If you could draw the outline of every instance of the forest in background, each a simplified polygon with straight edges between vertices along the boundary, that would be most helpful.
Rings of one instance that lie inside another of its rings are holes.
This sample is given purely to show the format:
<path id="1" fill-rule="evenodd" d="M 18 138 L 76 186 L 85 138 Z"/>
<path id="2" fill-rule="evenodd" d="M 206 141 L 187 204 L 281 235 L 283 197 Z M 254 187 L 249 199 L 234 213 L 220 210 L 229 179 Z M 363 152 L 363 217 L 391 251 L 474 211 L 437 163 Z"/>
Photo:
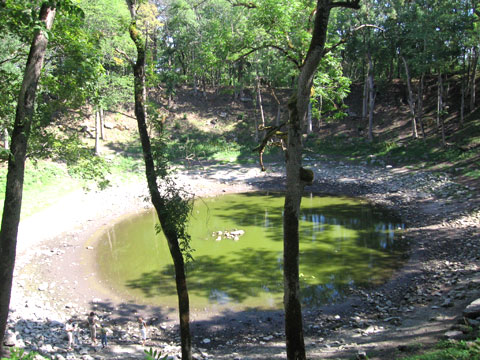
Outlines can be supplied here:
<path id="1" fill-rule="evenodd" d="M 477 2 L 473 0 L 451 1 L 369 1 L 361 2 L 361 10 L 354 13 L 350 10 L 333 12 L 330 20 L 325 56 L 315 77 L 311 100 L 309 120 L 305 127 L 307 149 L 312 153 L 336 153 L 356 159 L 370 155 L 384 157 L 406 163 L 455 163 L 453 171 L 478 179 L 478 125 L 476 113 L 476 80 L 479 38 Z M 146 39 L 148 63 L 147 72 L 148 111 L 150 121 L 161 120 L 171 132 L 171 157 L 198 160 L 212 159 L 213 153 L 227 151 L 239 154 L 234 160 L 251 159 L 250 149 L 264 136 L 259 128 L 280 124 L 287 116 L 286 104 L 312 32 L 313 1 L 252 1 L 248 2 L 219 0 L 192 2 L 173 0 L 144 2 L 139 8 L 140 28 Z M 129 14 L 125 2 L 119 0 L 81 1 L 65 2 L 64 11 L 60 11 L 51 31 L 45 66 L 40 80 L 29 154 L 31 158 L 48 158 L 66 161 L 72 170 L 87 178 L 106 175 L 108 165 L 100 154 L 103 132 L 120 125 L 122 113 L 133 114 L 133 77 L 129 62 L 136 54 L 128 34 Z M 36 25 L 36 1 L 7 1 L 2 9 L 2 36 L 0 56 L 0 117 L 4 149 L 8 149 L 18 92 L 28 52 L 29 40 Z M 196 130 L 179 104 L 186 101 L 213 118 L 214 125 Z M 85 138 L 94 138 L 96 144 L 85 145 Z M 206 137 L 209 148 L 204 150 Z M 75 6 L 76 12 L 66 11 Z"/>

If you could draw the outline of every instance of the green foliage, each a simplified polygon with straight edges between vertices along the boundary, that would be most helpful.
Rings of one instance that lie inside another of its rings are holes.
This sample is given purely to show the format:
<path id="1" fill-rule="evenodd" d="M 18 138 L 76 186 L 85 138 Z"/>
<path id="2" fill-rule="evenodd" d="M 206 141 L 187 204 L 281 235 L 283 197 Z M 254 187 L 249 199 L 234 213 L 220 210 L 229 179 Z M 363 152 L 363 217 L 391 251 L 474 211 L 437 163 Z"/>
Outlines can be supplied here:
<path id="1" fill-rule="evenodd" d="M 330 53 L 325 56 L 320 64 L 319 69 L 314 78 L 313 91 L 313 96 L 311 97 L 312 107 L 312 113 L 315 118 L 320 119 L 323 113 L 330 114 L 327 119 L 340 120 L 346 115 L 343 110 L 342 106 L 337 105 L 343 103 L 343 99 L 347 97 L 350 91 L 351 80 L 343 75 L 343 71 L 339 55 Z"/>
<path id="2" fill-rule="evenodd" d="M 168 155 L 167 137 L 164 126 L 162 114 L 154 109 L 150 107 L 150 120 L 158 135 L 152 141 L 152 154 L 155 164 L 157 177 L 162 194 L 163 208 L 163 212 L 158 214 L 159 218 L 162 219 L 162 225 L 157 224 L 156 229 L 157 233 L 163 231 L 169 236 L 173 236 L 177 238 L 179 243 L 180 249 L 186 262 L 193 260 L 192 254 L 194 250 L 190 245 L 191 237 L 187 230 L 187 224 L 193 208 L 193 195 L 183 188 L 178 186 L 175 181 L 170 175 L 170 163 Z"/>
<path id="3" fill-rule="evenodd" d="M 444 341 L 440 342 L 437 346 L 437 350 L 431 351 L 421 355 L 412 356 L 403 358 L 405 360 L 445 360 L 449 359 L 462 360 L 480 360 L 480 338 L 475 341 Z"/>
<path id="4" fill-rule="evenodd" d="M 168 359 L 168 355 L 164 355 L 162 356 L 161 352 L 158 350 L 153 350 L 153 348 L 151 348 L 147 351 L 148 350 L 144 350 L 145 354 L 145 359 L 148 360 L 164 360 Z"/>
<path id="5" fill-rule="evenodd" d="M 34 360 L 39 354 L 35 352 L 26 353 L 24 349 L 13 348 L 9 357 L 8 358 L 4 357 L 1 358 L 1 360 Z M 48 358 L 43 358 L 46 359 Z"/>

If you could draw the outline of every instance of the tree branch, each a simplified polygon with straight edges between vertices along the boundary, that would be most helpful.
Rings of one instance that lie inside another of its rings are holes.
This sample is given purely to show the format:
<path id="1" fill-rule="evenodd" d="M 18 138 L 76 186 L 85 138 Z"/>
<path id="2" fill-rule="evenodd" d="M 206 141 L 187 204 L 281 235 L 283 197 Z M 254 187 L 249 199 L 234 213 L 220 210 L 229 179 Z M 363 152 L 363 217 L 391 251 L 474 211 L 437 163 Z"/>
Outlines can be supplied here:
<path id="1" fill-rule="evenodd" d="M 266 170 L 263 162 L 263 154 L 267 146 L 269 141 L 276 136 L 281 136 L 287 134 L 280 132 L 281 128 L 285 126 L 288 122 L 284 122 L 277 126 L 268 127 L 264 127 L 261 125 L 259 126 L 259 130 L 268 130 L 264 138 L 260 144 L 251 151 L 260 153 L 259 154 L 259 158 L 260 162 L 261 170 L 264 171 Z M 279 141 L 282 142 L 282 140 Z"/>
<path id="2" fill-rule="evenodd" d="M 27 55 L 24 53 L 19 52 L 21 51 L 16 51 L 12 56 L 12 57 L 0 61 L 0 65 L 4 63 L 12 61 L 22 56 Z"/>
<path id="3" fill-rule="evenodd" d="M 351 30 L 349 34 L 348 34 L 337 43 L 329 48 L 325 48 L 323 52 L 323 56 L 324 55 L 334 50 L 341 45 L 347 42 L 355 33 L 356 32 L 364 28 L 370 27 L 371 28 L 375 28 L 381 31 L 385 31 L 384 29 L 375 25 L 369 24 L 363 24 Z"/>
<path id="4" fill-rule="evenodd" d="M 242 2 L 238 1 L 226 0 L 233 6 L 239 6 L 244 7 L 250 9 L 252 9 L 257 8 L 256 4 L 252 2 Z"/>
<path id="5" fill-rule="evenodd" d="M 360 4 L 360 0 L 352 0 L 350 1 L 345 1 L 331 2 L 330 4 L 330 8 L 340 7 L 347 8 L 355 9 L 359 9 L 360 7 L 359 2 Z"/>
<path id="6" fill-rule="evenodd" d="M 128 56 L 129 55 L 122 50 L 117 48 L 116 48 L 115 47 L 115 51 L 125 57 L 125 58 L 132 66 L 135 62 Z"/>
<path id="7" fill-rule="evenodd" d="M 254 52 L 268 48 L 272 48 L 277 50 L 286 56 L 288 60 L 292 61 L 296 66 L 298 68 L 300 68 L 300 64 L 298 60 L 296 59 L 286 50 L 277 45 L 271 44 L 267 44 L 251 49 L 248 52 L 240 56 L 232 62 L 236 62 L 240 60 L 245 58 Z"/>

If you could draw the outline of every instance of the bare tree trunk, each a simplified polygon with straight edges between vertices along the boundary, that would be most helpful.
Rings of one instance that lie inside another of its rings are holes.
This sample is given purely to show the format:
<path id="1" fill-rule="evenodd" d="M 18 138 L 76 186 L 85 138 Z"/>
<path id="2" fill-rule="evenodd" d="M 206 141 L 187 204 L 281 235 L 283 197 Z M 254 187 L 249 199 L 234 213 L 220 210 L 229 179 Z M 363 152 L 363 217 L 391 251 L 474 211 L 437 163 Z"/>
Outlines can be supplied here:
<path id="1" fill-rule="evenodd" d="M 264 128 L 265 126 L 265 118 L 264 114 L 262 98 L 260 84 L 260 80 L 257 74 L 256 80 L 257 96 L 260 114 L 261 116 L 261 123 Z"/>
<path id="2" fill-rule="evenodd" d="M 373 63 L 372 61 L 370 51 L 368 54 L 368 81 L 369 97 L 368 95 L 369 101 L 368 113 L 369 115 L 369 123 L 368 138 L 371 143 L 373 140 L 373 119 L 375 100 L 374 75 Z"/>
<path id="3" fill-rule="evenodd" d="M 471 71 L 470 88 L 470 112 L 474 111 L 475 107 L 476 97 L 476 72 L 478 61 L 478 49 L 475 45 L 472 49 Z"/>
<path id="4" fill-rule="evenodd" d="M 426 140 L 426 136 L 424 127 L 423 118 L 423 99 L 424 83 L 424 79 L 425 75 L 426 74 L 422 73 L 419 83 L 418 87 L 417 102 L 417 113 L 418 121 L 419 121 L 422 133 L 422 137 L 424 141 Z"/>
<path id="5" fill-rule="evenodd" d="M 101 140 L 106 140 L 106 136 L 105 123 L 104 109 L 102 108 L 100 108 L 100 136 Z"/>
<path id="6" fill-rule="evenodd" d="M 465 84 L 464 77 L 462 74 L 461 91 L 461 95 L 460 114 L 460 121 L 459 126 L 462 127 L 463 127 L 464 123 L 464 118 L 465 100 Z"/>
<path id="7" fill-rule="evenodd" d="M 34 109 L 37 86 L 43 64 L 48 41 L 43 30 L 36 30 L 32 42 L 17 103 L 16 114 L 11 143 L 11 151 L 9 157 L 7 178 L 3 213 L 0 234 L 0 355 L 4 353 L 3 340 L 7 323 L 16 253 L 17 236 L 21 210 L 26 153 Z M 41 7 L 39 15 L 39 21 L 44 24 L 47 30 L 51 29 L 55 17 L 56 7 L 49 2 L 44 2 Z"/>
<path id="8" fill-rule="evenodd" d="M 95 155 L 98 156 L 100 155 L 100 131 L 101 133 L 100 126 L 100 113 L 97 109 L 95 112 Z"/>
<path id="9" fill-rule="evenodd" d="M 444 91 L 443 86 L 443 82 L 441 73 L 439 73 L 438 78 L 438 83 L 439 93 L 442 94 L 439 99 L 439 115 L 441 130 L 442 142 L 442 146 L 445 147 L 446 146 L 445 131 L 444 120 L 444 116 L 443 91 Z"/>
<path id="10" fill-rule="evenodd" d="M 318 104 L 319 102 L 318 111 L 319 115 L 318 120 L 318 124 L 319 128 L 321 127 L 322 115 L 323 102 L 323 98 L 322 95 L 319 95 L 318 98 Z"/>
<path id="11" fill-rule="evenodd" d="M 280 101 L 276 95 L 274 88 L 270 84 L 270 88 L 273 96 L 277 104 L 277 112 L 275 121 L 275 125 L 279 127 L 281 115 L 281 105 Z"/>
<path id="12" fill-rule="evenodd" d="M 8 130 L 5 126 L 3 133 L 4 143 L 4 149 L 8 150 L 9 148 L 9 135 Z"/>
<path id="13" fill-rule="evenodd" d="M 368 86 L 368 73 L 365 77 L 363 90 L 362 101 L 362 121 L 366 119 L 368 110 L 368 93 L 369 95 Z"/>
<path id="14" fill-rule="evenodd" d="M 307 134 L 311 134 L 313 131 L 312 113 L 312 105 L 311 100 L 308 105 L 307 122 Z"/>
<path id="15" fill-rule="evenodd" d="M 412 117 L 412 137 L 415 139 L 419 138 L 418 137 L 415 108 L 415 102 L 413 92 L 412 90 L 411 79 L 408 66 L 406 59 L 402 56 L 402 58 L 404 65 L 406 75 L 407 79 L 407 86 L 409 95 L 408 102 Z"/>
<path id="16" fill-rule="evenodd" d="M 132 22 L 129 29 L 130 35 L 137 49 L 137 60 L 133 64 L 134 78 L 135 110 L 142 147 L 146 170 L 146 176 L 152 203 L 155 208 L 163 231 L 165 235 L 174 264 L 176 285 L 179 305 L 180 329 L 182 356 L 183 360 L 192 360 L 191 338 L 189 323 L 189 300 L 183 255 L 179 245 L 178 234 L 172 228 L 168 222 L 170 214 L 166 205 L 166 201 L 159 192 L 157 181 L 157 176 L 153 158 L 150 140 L 147 129 L 146 119 L 144 91 L 145 83 L 145 45 L 137 30 L 135 21 L 136 17 L 136 0 L 126 0 L 132 16 Z"/>

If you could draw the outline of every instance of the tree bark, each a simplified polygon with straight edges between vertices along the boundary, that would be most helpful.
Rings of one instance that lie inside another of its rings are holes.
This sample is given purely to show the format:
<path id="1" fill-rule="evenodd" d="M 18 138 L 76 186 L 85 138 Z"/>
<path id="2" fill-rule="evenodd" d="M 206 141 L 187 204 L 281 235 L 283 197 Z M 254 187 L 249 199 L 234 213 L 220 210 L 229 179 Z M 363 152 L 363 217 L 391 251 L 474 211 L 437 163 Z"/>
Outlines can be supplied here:
<path id="1" fill-rule="evenodd" d="M 169 215 L 167 211 L 166 201 L 161 195 L 158 188 L 156 171 L 152 152 L 150 139 L 147 131 L 145 105 L 145 46 L 136 27 L 135 21 L 136 15 L 135 10 L 136 0 L 127 0 L 127 4 L 130 10 L 132 17 L 132 22 L 129 29 L 130 35 L 137 49 L 137 59 L 133 65 L 134 77 L 135 110 L 146 170 L 146 176 L 152 203 L 156 211 L 163 231 L 165 235 L 174 264 L 177 293 L 178 297 L 179 309 L 181 343 L 182 357 L 183 360 L 192 360 L 191 338 L 189 323 L 189 299 L 186 279 L 184 259 L 179 244 L 178 234 L 169 225 L 167 220 Z"/>
<path id="2" fill-rule="evenodd" d="M 7 323 L 16 253 L 17 236 L 21 210 L 25 163 L 27 147 L 34 110 L 34 105 L 37 86 L 43 64 L 48 41 L 43 30 L 36 30 L 31 45 L 17 104 L 15 121 L 11 141 L 11 151 L 8 162 L 8 169 L 4 205 L 0 235 L 0 354 L 3 354 L 3 340 Z M 38 20 L 43 23 L 47 30 L 51 29 L 55 17 L 56 7 L 54 2 L 44 2 L 41 7 Z"/>
<path id="3" fill-rule="evenodd" d="M 106 140 L 106 136 L 105 123 L 104 109 L 102 108 L 100 108 L 100 136 L 101 140 Z"/>
<path id="4" fill-rule="evenodd" d="M 425 142 L 426 138 L 426 137 L 423 120 L 423 101 L 424 81 L 425 75 L 426 74 L 422 73 L 419 83 L 418 87 L 417 102 L 417 117 L 420 124 L 420 126 L 422 133 L 422 138 Z"/>
<path id="5" fill-rule="evenodd" d="M 4 145 L 4 149 L 8 150 L 10 148 L 9 143 L 9 135 L 7 127 L 5 126 L 4 130 L 3 131 Z"/>
<path id="6" fill-rule="evenodd" d="M 100 131 L 101 133 L 100 126 L 100 113 L 97 109 L 95 112 L 95 155 L 98 156 L 100 155 Z"/>
<path id="7" fill-rule="evenodd" d="M 459 125 L 461 129 L 462 128 L 464 124 L 464 120 L 465 102 L 465 82 L 464 77 L 462 74 L 461 89 L 461 95 L 460 114 L 460 121 Z"/>
<path id="8" fill-rule="evenodd" d="M 365 75 L 364 87 L 363 85 L 362 104 L 362 121 L 366 120 L 368 109 L 368 73 L 366 77 Z"/>
<path id="9" fill-rule="evenodd" d="M 369 123 L 368 138 L 371 143 L 373 140 L 373 116 L 375 103 L 375 99 L 374 76 L 373 64 L 370 52 L 368 52 L 368 90 L 369 88 L 368 96 L 369 102 L 368 111 Z"/>
<path id="10" fill-rule="evenodd" d="M 410 73 L 406 59 L 402 56 L 402 58 L 404 65 L 407 81 L 408 94 L 409 94 L 408 102 L 412 117 L 412 135 L 413 139 L 417 139 L 418 137 L 415 108 L 415 103 L 412 89 Z"/>
<path id="11" fill-rule="evenodd" d="M 317 0 L 316 13 L 311 42 L 299 74 L 297 91 L 291 98 L 289 102 L 289 121 L 286 160 L 286 189 L 283 224 L 284 236 L 284 293 L 285 325 L 287 360 L 306 360 L 304 340 L 303 323 L 300 296 L 299 273 L 299 234 L 298 229 L 301 200 L 304 187 L 306 183 L 301 176 L 302 170 L 302 127 L 306 123 L 310 98 L 314 75 L 324 54 L 327 30 L 330 12 L 333 7 L 344 7 L 359 8 L 359 0 L 340 2 L 335 2 L 331 0 Z"/>
<path id="12" fill-rule="evenodd" d="M 474 111 L 475 107 L 476 97 L 476 72 L 478 61 L 478 49 L 475 45 L 472 49 L 471 71 L 470 88 L 470 112 Z"/>
<path id="13" fill-rule="evenodd" d="M 445 147 L 446 143 L 445 132 L 444 119 L 444 115 L 443 110 L 444 112 L 443 96 L 440 96 L 439 101 L 439 116 L 441 131 L 442 143 L 442 147 Z M 443 82 L 442 78 L 441 73 L 439 73 L 438 80 L 439 94 L 443 94 L 444 89 L 443 88 Z"/>

